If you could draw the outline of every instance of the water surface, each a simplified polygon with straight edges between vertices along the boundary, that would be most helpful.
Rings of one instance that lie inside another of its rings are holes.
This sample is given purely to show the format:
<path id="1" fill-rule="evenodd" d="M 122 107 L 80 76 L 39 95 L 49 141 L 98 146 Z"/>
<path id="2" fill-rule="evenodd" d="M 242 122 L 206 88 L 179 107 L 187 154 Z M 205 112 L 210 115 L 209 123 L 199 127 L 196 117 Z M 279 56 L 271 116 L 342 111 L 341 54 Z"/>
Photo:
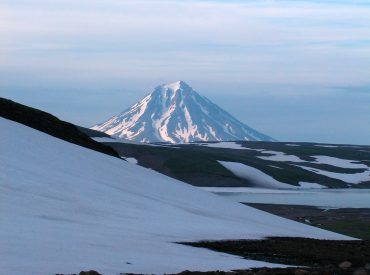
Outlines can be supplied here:
<path id="1" fill-rule="evenodd" d="M 249 190 L 248 187 L 233 193 L 230 187 L 227 191 L 220 189 L 218 192 L 217 188 L 212 188 L 211 192 L 215 193 L 229 199 L 240 202 L 251 203 L 266 203 L 275 204 L 298 205 L 306 205 L 322 207 L 345 208 L 370 208 L 370 189 L 323 189 L 291 191 L 289 190 L 271 190 L 267 189 Z"/>

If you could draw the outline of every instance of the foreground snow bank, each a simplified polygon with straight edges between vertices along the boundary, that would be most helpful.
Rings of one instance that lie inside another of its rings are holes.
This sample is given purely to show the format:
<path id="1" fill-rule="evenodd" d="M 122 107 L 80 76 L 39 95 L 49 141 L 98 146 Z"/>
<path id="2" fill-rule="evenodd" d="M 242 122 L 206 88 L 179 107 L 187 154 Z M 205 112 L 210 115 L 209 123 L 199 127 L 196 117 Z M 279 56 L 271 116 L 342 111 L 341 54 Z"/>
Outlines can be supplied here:
<path id="1" fill-rule="evenodd" d="M 185 246 L 173 243 L 181 241 L 260 238 L 267 236 L 295 236 L 334 239 L 350 239 L 344 236 L 294 222 L 227 200 L 139 166 L 65 142 L 14 122 L 0 118 L 0 218 L 0 264 L 2 274 L 37 274 L 74 273 L 81 270 L 94 269 L 106 274 L 116 274 L 122 272 L 151 273 L 178 272 L 186 269 L 193 270 L 207 270 L 245 268 L 270 265 L 262 262 L 245 260 L 238 257 Z"/>

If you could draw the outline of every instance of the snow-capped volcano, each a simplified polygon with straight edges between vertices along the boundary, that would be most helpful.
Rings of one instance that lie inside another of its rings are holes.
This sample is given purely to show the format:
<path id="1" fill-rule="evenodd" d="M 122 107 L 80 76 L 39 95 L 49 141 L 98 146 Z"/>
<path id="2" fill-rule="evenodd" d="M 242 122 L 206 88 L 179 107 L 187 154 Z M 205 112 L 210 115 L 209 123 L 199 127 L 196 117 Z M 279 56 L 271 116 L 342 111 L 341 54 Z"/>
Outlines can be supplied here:
<path id="1" fill-rule="evenodd" d="M 108 134 L 122 138 L 139 142 L 163 142 L 176 143 L 200 141 L 229 141 L 234 140 L 269 141 L 273 141 L 272 138 L 257 131 L 244 124 L 219 107 L 208 99 L 200 95 L 192 89 L 189 85 L 182 81 L 178 81 L 173 83 L 160 85 L 143 99 L 122 113 L 111 118 L 106 122 L 93 126 L 92 129 L 104 132 Z"/>

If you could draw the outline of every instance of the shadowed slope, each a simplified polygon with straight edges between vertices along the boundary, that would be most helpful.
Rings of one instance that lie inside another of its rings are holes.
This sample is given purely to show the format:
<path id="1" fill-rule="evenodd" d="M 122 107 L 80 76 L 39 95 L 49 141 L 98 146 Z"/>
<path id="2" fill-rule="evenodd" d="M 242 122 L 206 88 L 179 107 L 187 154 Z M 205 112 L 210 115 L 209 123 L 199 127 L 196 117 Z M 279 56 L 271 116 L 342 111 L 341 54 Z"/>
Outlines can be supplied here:
<path id="1" fill-rule="evenodd" d="M 30 127 L 66 141 L 106 154 L 117 157 L 119 157 L 117 153 L 111 148 L 95 141 L 90 138 L 85 134 L 78 130 L 76 126 L 70 123 L 60 120 L 56 117 L 46 112 L 20 104 L 4 98 L 0 98 L 0 116 L 12 120 Z"/>

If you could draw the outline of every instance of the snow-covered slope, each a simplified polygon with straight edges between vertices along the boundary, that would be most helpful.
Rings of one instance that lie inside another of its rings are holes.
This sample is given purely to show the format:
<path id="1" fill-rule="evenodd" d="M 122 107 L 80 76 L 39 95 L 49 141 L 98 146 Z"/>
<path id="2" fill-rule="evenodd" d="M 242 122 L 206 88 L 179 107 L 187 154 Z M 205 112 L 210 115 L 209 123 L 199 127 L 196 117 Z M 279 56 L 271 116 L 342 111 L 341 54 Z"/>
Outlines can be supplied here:
<path id="1" fill-rule="evenodd" d="M 127 110 L 103 123 L 93 126 L 92 129 L 123 138 L 140 142 L 166 142 L 175 143 L 201 141 L 228 141 L 232 140 L 273 141 L 273 139 L 247 126 L 213 103 L 205 97 L 201 96 L 182 80 L 171 84 L 164 84 L 155 88 L 153 92 Z"/>
<path id="2" fill-rule="evenodd" d="M 177 244 L 173 242 L 209 239 L 235 239 L 258 238 L 266 236 L 298 236 L 335 239 L 347 239 L 344 236 L 294 222 L 227 200 L 139 166 L 60 140 L 15 122 L 0 118 L 0 265 L 2 274 L 36 274 L 75 273 L 81 270 L 94 269 L 106 274 L 117 274 L 121 272 L 152 273 L 177 272 L 187 269 L 192 270 L 209 270 L 239 268 L 266 265 L 260 262 L 245 260 L 241 258 Z"/>

